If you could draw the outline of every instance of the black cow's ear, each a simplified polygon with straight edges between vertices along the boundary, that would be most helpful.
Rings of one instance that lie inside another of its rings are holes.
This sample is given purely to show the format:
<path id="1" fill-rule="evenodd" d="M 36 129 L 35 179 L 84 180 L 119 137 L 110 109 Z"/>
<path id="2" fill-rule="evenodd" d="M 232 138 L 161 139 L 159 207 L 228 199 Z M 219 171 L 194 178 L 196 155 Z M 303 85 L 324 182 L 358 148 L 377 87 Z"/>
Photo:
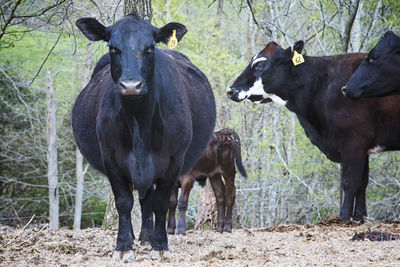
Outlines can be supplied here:
<path id="1" fill-rule="evenodd" d="M 156 34 L 155 39 L 157 43 L 160 42 L 167 44 L 169 40 L 172 36 L 173 34 L 174 29 L 175 33 L 178 43 L 187 31 L 186 27 L 182 24 L 174 22 L 171 22 L 160 28 Z"/>
<path id="2" fill-rule="evenodd" d="M 109 38 L 107 32 L 106 27 L 100 23 L 100 22 L 93 18 L 82 18 L 78 20 L 77 20 L 76 24 L 77 26 L 80 30 L 89 40 L 93 41 L 97 41 L 102 40 L 108 42 Z"/>
<path id="3" fill-rule="evenodd" d="M 304 47 L 304 41 L 300 40 L 300 41 L 295 42 L 292 46 L 291 52 L 297 51 L 297 53 L 301 54 L 302 51 Z"/>

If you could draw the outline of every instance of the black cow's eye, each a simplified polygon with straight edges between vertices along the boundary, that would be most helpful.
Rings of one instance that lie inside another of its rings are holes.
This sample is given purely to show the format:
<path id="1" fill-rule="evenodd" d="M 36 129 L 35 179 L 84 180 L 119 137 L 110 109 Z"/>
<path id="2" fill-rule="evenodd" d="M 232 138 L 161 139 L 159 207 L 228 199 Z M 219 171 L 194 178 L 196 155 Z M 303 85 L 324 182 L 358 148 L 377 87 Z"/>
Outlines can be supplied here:
<path id="1" fill-rule="evenodd" d="M 378 57 L 374 56 L 372 56 L 368 58 L 368 63 L 372 63 L 377 60 Z"/>
<path id="2" fill-rule="evenodd" d="M 146 49 L 145 52 L 147 54 L 153 54 L 154 53 L 155 45 L 152 45 Z"/>
<path id="3" fill-rule="evenodd" d="M 265 64 L 264 63 L 266 62 L 258 62 L 252 67 L 257 71 L 259 71 L 263 69 Z"/>
<path id="4" fill-rule="evenodd" d="M 109 52 L 115 54 L 119 54 L 121 51 L 118 49 L 112 46 L 109 46 Z"/>

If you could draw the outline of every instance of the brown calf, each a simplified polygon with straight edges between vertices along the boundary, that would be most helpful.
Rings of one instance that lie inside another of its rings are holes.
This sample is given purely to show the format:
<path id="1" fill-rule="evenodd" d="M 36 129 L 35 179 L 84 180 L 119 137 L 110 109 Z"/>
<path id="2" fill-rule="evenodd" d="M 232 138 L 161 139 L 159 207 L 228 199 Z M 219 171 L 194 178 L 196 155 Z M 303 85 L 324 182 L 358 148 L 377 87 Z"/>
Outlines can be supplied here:
<path id="1" fill-rule="evenodd" d="M 240 173 L 245 177 L 247 176 L 241 157 L 241 148 L 240 139 L 236 132 L 230 129 L 223 129 L 214 133 L 210 141 L 208 148 L 200 159 L 190 171 L 180 177 L 171 194 L 170 199 L 169 215 L 167 233 L 174 234 L 176 226 L 175 215 L 176 206 L 179 205 L 179 219 L 176 233 L 186 235 L 186 224 L 185 217 L 188 204 L 189 194 L 196 179 L 203 186 L 205 181 L 208 176 L 216 198 L 218 222 L 217 232 L 231 232 L 232 228 L 232 210 L 235 199 L 236 189 L 234 183 L 235 175 L 236 171 L 235 166 L 235 162 Z M 181 193 L 178 204 L 177 202 L 178 188 L 181 187 Z"/>

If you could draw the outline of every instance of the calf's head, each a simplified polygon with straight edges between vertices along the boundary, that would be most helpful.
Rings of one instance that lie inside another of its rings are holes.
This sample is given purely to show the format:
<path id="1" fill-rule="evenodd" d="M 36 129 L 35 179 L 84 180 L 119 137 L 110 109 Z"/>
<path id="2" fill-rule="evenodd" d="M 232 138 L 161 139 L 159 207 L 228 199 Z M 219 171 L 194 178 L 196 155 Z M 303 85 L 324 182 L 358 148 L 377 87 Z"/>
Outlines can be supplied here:
<path id="1" fill-rule="evenodd" d="M 179 41 L 186 32 L 186 27 L 179 23 L 171 22 L 159 29 L 151 25 L 135 13 L 131 13 L 110 26 L 106 27 L 94 18 L 81 18 L 76 23 L 81 32 L 91 41 L 97 41 L 102 40 L 108 43 L 109 51 L 111 59 L 111 75 L 121 95 L 128 96 L 140 96 L 147 93 L 149 84 L 153 78 L 154 68 L 155 47 L 158 42 L 167 43 L 171 37 L 175 37 Z"/>
<path id="2" fill-rule="evenodd" d="M 299 41 L 287 49 L 282 49 L 279 45 L 274 42 L 268 43 L 264 49 L 251 59 L 248 65 L 227 91 L 228 96 L 233 100 L 238 102 L 246 99 L 256 103 L 265 103 L 273 101 L 281 105 L 285 105 L 287 101 L 287 85 L 293 77 L 289 77 L 295 64 L 301 64 L 302 62 L 293 63 L 294 54 L 300 56 L 304 45 L 304 41 Z"/>
<path id="3" fill-rule="evenodd" d="M 400 37 L 389 31 L 383 37 L 369 53 L 368 56 L 357 69 L 347 83 L 342 88 L 342 93 L 347 96 L 353 99 L 357 99 L 363 97 L 383 96 L 395 93 L 400 94 Z"/>

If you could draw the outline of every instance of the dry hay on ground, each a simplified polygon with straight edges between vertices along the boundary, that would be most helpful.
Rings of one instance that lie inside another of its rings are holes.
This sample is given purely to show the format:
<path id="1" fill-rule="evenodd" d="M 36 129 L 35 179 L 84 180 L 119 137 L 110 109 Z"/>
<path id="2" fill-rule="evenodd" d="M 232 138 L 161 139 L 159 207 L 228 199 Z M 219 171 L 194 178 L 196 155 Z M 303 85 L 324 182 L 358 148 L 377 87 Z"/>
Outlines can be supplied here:
<path id="1" fill-rule="evenodd" d="M 354 223 L 343 223 L 336 219 L 330 219 L 314 225 L 284 225 L 259 229 L 236 229 L 230 234 L 226 233 L 222 234 L 211 231 L 188 231 L 187 236 L 169 236 L 169 243 L 170 251 L 163 260 L 153 256 L 158 254 L 150 253 L 149 247 L 141 247 L 136 240 L 134 247 L 136 258 L 133 263 L 124 263 L 120 261 L 114 261 L 111 257 L 116 237 L 116 231 L 96 229 L 87 229 L 79 231 L 64 229 L 53 231 L 46 228 L 32 227 L 24 229 L 17 229 L 4 226 L 0 228 L 0 266 L 52 265 L 63 266 L 237 266 L 400 266 L 400 241 L 374 242 L 367 239 L 363 241 L 349 241 L 356 233 L 375 231 L 400 235 L 400 224 L 396 222 L 358 224 Z"/>

